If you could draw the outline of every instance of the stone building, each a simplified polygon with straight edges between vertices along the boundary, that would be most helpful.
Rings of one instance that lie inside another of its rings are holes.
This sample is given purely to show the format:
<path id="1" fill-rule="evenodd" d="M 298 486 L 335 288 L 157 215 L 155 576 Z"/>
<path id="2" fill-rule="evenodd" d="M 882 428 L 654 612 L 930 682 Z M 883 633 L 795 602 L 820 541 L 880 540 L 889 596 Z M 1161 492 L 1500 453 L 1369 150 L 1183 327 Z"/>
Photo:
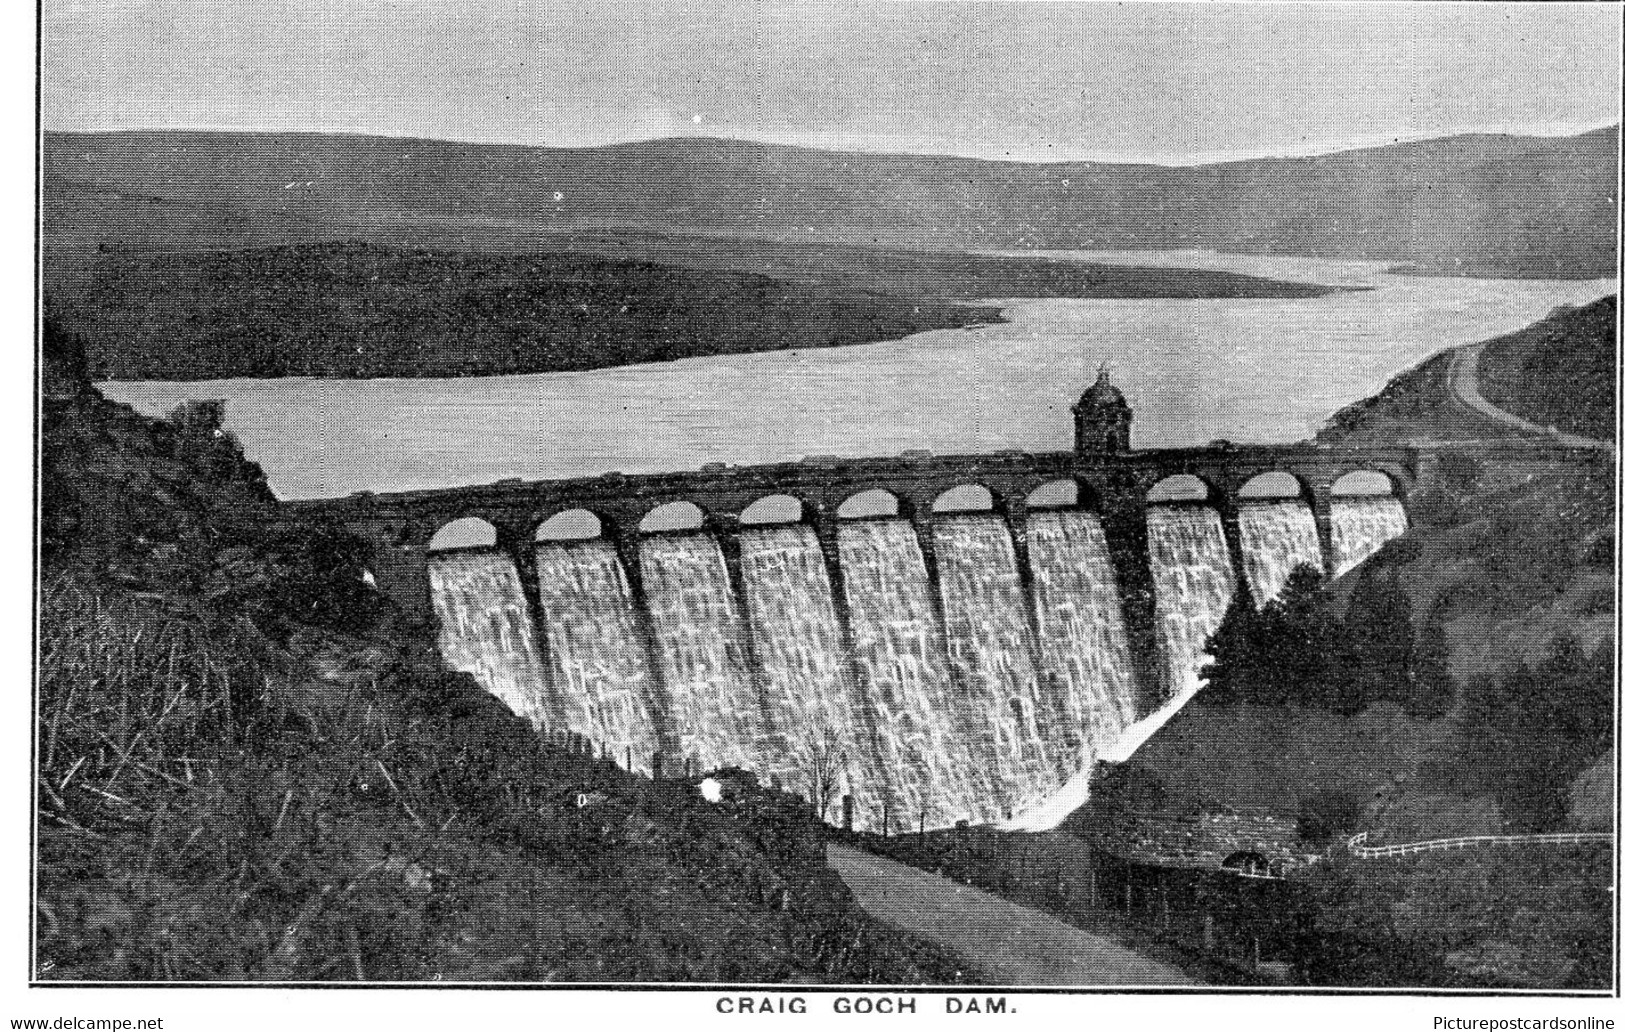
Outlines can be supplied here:
<path id="1" fill-rule="evenodd" d="M 1110 383 L 1108 368 L 1104 363 L 1099 367 L 1097 381 L 1087 389 L 1073 407 L 1075 430 L 1075 449 L 1078 453 L 1105 454 L 1129 452 L 1132 417 L 1132 410 L 1121 392 Z"/>

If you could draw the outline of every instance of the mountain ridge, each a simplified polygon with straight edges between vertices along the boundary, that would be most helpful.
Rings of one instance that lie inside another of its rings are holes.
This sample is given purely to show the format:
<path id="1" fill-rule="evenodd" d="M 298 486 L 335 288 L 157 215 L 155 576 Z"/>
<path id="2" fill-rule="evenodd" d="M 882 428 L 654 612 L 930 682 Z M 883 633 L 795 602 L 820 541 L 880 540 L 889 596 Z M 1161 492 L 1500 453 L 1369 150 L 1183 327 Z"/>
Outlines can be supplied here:
<path id="1" fill-rule="evenodd" d="M 1590 278 L 1614 274 L 1618 125 L 1562 137 L 1469 134 L 1300 157 L 1254 158 L 1192 166 L 1090 162 L 1026 163 L 954 156 L 830 151 L 717 137 L 677 137 L 576 149 L 312 133 L 223 133 L 169 130 L 43 135 L 47 249 L 72 257 L 63 241 L 105 246 L 152 212 L 104 210 L 85 196 L 92 189 L 221 209 L 247 218 L 271 213 L 312 222 L 312 233 L 369 239 L 380 223 L 453 222 L 477 237 L 481 220 L 518 219 L 535 230 L 611 228 L 952 251 L 997 248 L 1190 248 L 1390 260 L 1427 272 Z"/>

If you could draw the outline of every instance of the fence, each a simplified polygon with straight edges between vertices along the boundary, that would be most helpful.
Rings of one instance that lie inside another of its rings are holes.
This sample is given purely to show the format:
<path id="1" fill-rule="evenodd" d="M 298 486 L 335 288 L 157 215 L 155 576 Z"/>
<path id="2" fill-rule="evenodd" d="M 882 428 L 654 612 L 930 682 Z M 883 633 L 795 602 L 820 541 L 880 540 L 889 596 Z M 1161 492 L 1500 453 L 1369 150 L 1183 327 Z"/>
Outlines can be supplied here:
<path id="1" fill-rule="evenodd" d="M 1615 838 L 1612 832 L 1559 833 L 1519 835 L 1487 835 L 1427 840 L 1398 844 L 1378 846 L 1363 845 L 1370 832 L 1362 832 L 1348 839 L 1348 847 L 1351 855 L 1358 859 L 1387 859 L 1408 856 L 1428 852 L 1462 849 L 1501 844 L 1570 844 L 1596 842 L 1610 842 Z"/>

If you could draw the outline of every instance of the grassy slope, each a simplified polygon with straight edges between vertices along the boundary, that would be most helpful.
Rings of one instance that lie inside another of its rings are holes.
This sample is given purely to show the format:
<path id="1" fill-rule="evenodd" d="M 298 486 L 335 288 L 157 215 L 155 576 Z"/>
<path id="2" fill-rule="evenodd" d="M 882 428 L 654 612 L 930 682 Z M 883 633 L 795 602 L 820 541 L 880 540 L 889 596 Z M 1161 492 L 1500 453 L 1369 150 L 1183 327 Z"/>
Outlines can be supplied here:
<path id="1" fill-rule="evenodd" d="M 1606 440 L 1615 437 L 1618 368 L 1615 351 L 1616 298 L 1610 297 L 1578 309 L 1560 310 L 1533 326 L 1491 342 L 1483 352 L 1479 367 L 1481 390 L 1487 400 L 1508 411 L 1543 426 Z"/>
<path id="2" fill-rule="evenodd" d="M 362 245 L 335 244 L 107 261 L 90 283 L 62 298 L 63 321 L 90 343 L 92 373 L 99 379 L 195 379 L 234 376 L 457 376 L 586 369 L 707 354 L 833 346 L 899 337 L 929 329 L 961 326 L 997 319 L 997 309 L 922 303 L 848 289 L 806 286 L 740 273 L 719 273 L 596 259 L 398 251 Z"/>
<path id="3" fill-rule="evenodd" d="M 41 618 L 38 916 L 40 976 L 74 980 L 649 980 L 946 982 L 975 977 L 963 962 L 868 920 L 824 861 L 821 832 L 797 800 L 764 791 L 722 808 L 703 805 L 687 782 L 652 783 L 546 742 L 465 676 L 445 673 L 425 629 L 404 627 L 360 582 L 364 558 L 340 535 L 274 527 L 262 481 L 229 439 L 152 421 L 84 393 L 50 401 L 45 426 L 45 574 Z M 586 809 L 574 805 L 580 791 L 596 793 Z"/>
<path id="4" fill-rule="evenodd" d="M 502 220 L 547 229 L 619 228 L 961 251 L 1023 247 L 1204 247 L 1224 250 L 1390 258 L 1445 272 L 1496 270 L 1538 275 L 1605 276 L 1612 270 L 1617 127 L 1565 138 L 1470 135 L 1303 158 L 1250 160 L 1189 168 L 1091 163 L 1025 164 L 937 156 L 837 153 L 718 139 L 686 138 L 571 150 L 311 134 L 218 134 L 171 132 L 48 135 L 44 147 L 46 194 L 100 191 L 145 215 L 151 197 L 233 212 L 262 230 L 285 218 L 299 225 L 450 223 L 469 233 Z M 96 236 L 101 230 L 66 225 L 61 235 Z M 73 216 L 110 227 L 94 208 Z"/>
<path id="5" fill-rule="evenodd" d="M 999 309 L 954 302 L 978 296 L 1304 296 L 1328 289 L 1217 273 L 1088 267 L 1058 262 L 841 250 L 813 253 L 757 248 L 779 278 L 739 271 L 752 250 L 663 249 L 660 264 L 588 253 L 516 254 L 477 250 L 406 251 L 354 242 L 196 253 L 103 257 L 79 276 L 53 282 L 64 322 L 90 342 L 94 375 L 107 379 L 193 379 L 235 376 L 456 376 L 576 370 L 709 355 L 859 344 L 999 320 Z"/>
<path id="6" fill-rule="evenodd" d="M 1617 367 L 1615 355 L 1615 297 L 1607 297 L 1580 308 L 1560 308 L 1531 326 L 1485 343 L 1479 365 L 1479 389 L 1488 401 L 1537 424 L 1606 439 L 1614 437 Z M 1452 400 L 1447 378 L 1453 352 L 1445 351 L 1394 377 L 1377 395 L 1353 403 L 1334 413 L 1316 437 L 1317 442 L 1333 445 L 1376 445 L 1421 440 L 1445 441 L 1505 436 L 1512 431 Z"/>

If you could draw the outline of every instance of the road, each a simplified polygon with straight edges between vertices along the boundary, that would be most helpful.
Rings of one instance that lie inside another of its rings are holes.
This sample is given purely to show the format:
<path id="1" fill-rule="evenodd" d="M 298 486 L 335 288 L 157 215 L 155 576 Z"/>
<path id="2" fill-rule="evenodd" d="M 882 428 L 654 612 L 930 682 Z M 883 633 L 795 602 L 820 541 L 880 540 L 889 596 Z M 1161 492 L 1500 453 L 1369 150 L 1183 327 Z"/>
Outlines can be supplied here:
<path id="1" fill-rule="evenodd" d="M 1480 359 L 1486 343 L 1462 346 L 1452 351 L 1448 379 L 1450 390 L 1457 400 L 1479 414 L 1501 424 L 1569 447 L 1614 450 L 1614 445 L 1610 442 L 1555 431 L 1519 417 L 1496 406 L 1483 397 L 1478 385 L 1478 371 Z"/>
<path id="2" fill-rule="evenodd" d="M 1195 984 L 1184 973 L 1068 924 L 1048 914 L 950 880 L 852 848 L 831 843 L 826 851 L 829 861 L 868 912 L 881 921 L 930 940 L 967 959 L 1000 986 L 1146 986 Z"/>

